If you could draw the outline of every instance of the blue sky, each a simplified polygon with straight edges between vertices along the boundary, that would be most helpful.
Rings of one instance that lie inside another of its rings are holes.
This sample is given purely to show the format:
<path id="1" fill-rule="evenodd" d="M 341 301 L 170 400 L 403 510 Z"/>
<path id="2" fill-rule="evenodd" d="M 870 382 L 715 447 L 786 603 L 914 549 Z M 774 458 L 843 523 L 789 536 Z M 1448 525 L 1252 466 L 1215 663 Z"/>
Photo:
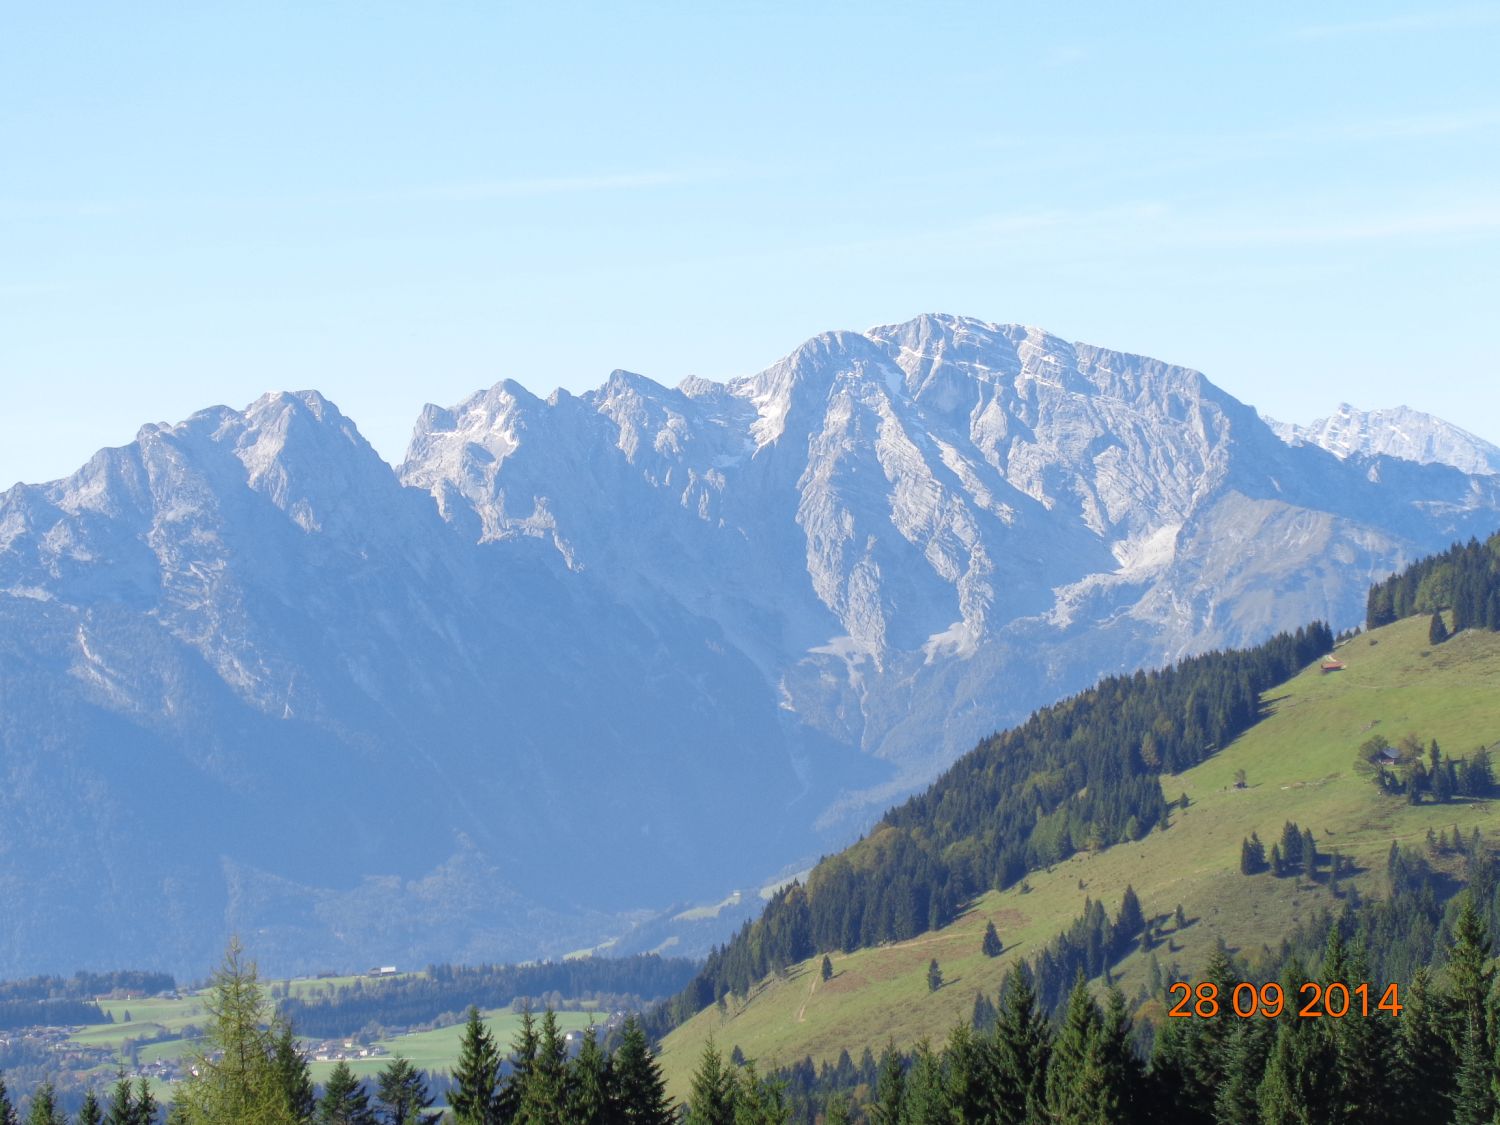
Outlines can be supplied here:
<path id="1" fill-rule="evenodd" d="M 0 5 L 0 484 L 60 476 L 149 421 L 175 421 L 208 404 L 242 406 L 264 390 L 316 387 L 340 404 L 388 459 L 399 460 L 418 411 L 511 376 L 538 392 L 591 387 L 622 366 L 671 384 L 690 373 L 719 378 L 756 371 L 819 330 L 866 327 L 936 310 L 1041 325 L 1061 335 L 1186 363 L 1270 414 L 1303 422 L 1344 401 L 1425 408 L 1500 442 L 1500 365 L 1495 358 L 1500 242 L 1500 4 L 1157 5 L 1085 4 L 273 4 Z"/>

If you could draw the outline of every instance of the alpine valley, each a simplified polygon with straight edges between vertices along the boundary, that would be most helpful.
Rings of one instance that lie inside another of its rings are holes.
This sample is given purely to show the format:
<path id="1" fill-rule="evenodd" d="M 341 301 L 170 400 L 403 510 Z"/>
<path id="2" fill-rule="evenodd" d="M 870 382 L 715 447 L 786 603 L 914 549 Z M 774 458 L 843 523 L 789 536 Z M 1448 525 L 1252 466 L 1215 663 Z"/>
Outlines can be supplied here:
<path id="1" fill-rule="evenodd" d="M 735 914 L 682 908 L 767 883 L 850 841 L 896 800 L 924 786 L 980 738 L 1111 672 L 1154 666 L 1322 619 L 1339 629 L 1363 621 L 1369 585 L 1415 558 L 1500 525 L 1500 450 L 1416 411 L 1340 412 L 1310 428 L 1276 427 L 1190 369 L 1057 338 L 1035 328 L 926 315 L 906 324 L 817 336 L 765 371 L 721 385 L 691 378 L 674 389 L 619 371 L 596 391 L 539 398 L 511 380 L 420 417 L 404 464 L 393 470 L 316 391 L 266 395 L 242 411 L 217 406 L 176 425 L 150 425 L 60 482 L 16 486 L 0 497 L 0 799 L 0 975 L 134 964 L 198 973 L 237 931 L 270 971 L 535 957 L 600 945 L 701 950 Z"/>

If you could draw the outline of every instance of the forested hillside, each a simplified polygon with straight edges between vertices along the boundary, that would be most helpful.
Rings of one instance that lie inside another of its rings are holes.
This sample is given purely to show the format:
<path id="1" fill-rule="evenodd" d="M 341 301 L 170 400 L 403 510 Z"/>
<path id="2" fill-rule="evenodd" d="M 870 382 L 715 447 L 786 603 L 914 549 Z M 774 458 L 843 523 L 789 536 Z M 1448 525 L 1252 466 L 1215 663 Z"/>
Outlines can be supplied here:
<path id="1" fill-rule="evenodd" d="M 1500 737 L 1500 641 L 1490 629 L 1457 627 L 1453 590 L 1434 597 L 1430 577 L 1448 563 L 1460 594 L 1496 541 L 1456 547 L 1381 586 L 1432 600 L 1399 602 L 1412 616 L 1337 642 L 1335 660 L 1318 662 L 1260 695 L 1259 722 L 1167 781 L 1168 819 L 1129 846 L 1095 844 L 970 901 L 952 924 L 914 938 L 795 962 L 696 1017 L 665 1040 L 664 1063 L 675 1090 L 694 1091 L 708 1042 L 780 1071 L 797 1122 L 848 1109 L 851 1120 L 928 1119 L 1130 1121 L 1491 1121 L 1497 1072 L 1491 936 L 1500 932 L 1493 752 Z M 884 824 L 950 841 L 941 784 L 888 816 Z M 1345 1018 L 1298 1016 L 1315 993 L 1342 1011 L 1346 988 L 1354 1008 Z M 1283 1007 L 1242 1018 L 1229 1011 L 1240 983 L 1241 1008 L 1283 996 Z M 1230 1001 L 1208 1016 L 1194 1009 L 1205 982 Z M 958 778 L 982 750 L 954 767 Z"/>
<path id="2" fill-rule="evenodd" d="M 667 1011 L 677 1023 L 731 993 L 744 994 L 763 976 L 821 951 L 850 950 L 914 936 L 947 924 L 974 895 L 1015 885 L 1026 873 L 1066 859 L 1080 848 L 1096 849 L 1143 837 L 1164 820 L 1168 809 L 1159 776 L 1191 767 L 1253 724 L 1259 716 L 1258 696 L 1331 648 L 1334 637 L 1322 623 L 1277 636 L 1252 650 L 1203 655 L 1159 671 L 1108 678 L 1089 691 L 1038 712 L 1022 726 L 987 739 L 948 770 L 927 792 L 890 811 L 863 841 L 817 865 L 805 885 L 795 884 L 774 896 L 762 916 L 709 958 L 703 971 Z"/>
<path id="3" fill-rule="evenodd" d="M 1414 614 L 1450 610 L 1452 631 L 1470 628 L 1500 629 L 1500 534 L 1495 534 L 1481 544 L 1477 539 L 1455 544 L 1444 552 L 1424 559 L 1372 587 L 1367 600 L 1367 619 L 1369 627 L 1374 628 Z"/>

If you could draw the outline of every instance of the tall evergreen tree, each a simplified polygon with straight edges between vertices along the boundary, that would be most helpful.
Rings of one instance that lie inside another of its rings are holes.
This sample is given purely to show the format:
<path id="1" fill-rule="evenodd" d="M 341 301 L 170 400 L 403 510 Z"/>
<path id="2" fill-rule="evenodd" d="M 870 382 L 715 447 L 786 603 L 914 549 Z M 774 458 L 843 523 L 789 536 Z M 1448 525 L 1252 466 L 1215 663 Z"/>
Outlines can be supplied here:
<path id="1" fill-rule="evenodd" d="M 568 1073 L 566 1047 L 559 1030 L 554 1011 L 549 1007 L 544 1011 L 534 1065 L 522 1092 L 517 1119 L 520 1125 L 568 1125 L 566 1114 L 569 1100 L 567 1085 Z"/>
<path id="2" fill-rule="evenodd" d="M 1214 1119 L 1217 1125 L 1260 1125 L 1258 1090 L 1264 1074 L 1270 1047 L 1274 1041 L 1275 1029 L 1270 1021 L 1258 1020 L 1239 1020 L 1232 1029 L 1226 1047 L 1224 1076 L 1215 1092 L 1214 1105 Z"/>
<path id="3" fill-rule="evenodd" d="M 906 1078 L 903 1062 L 893 1043 L 889 1043 L 881 1056 L 876 1084 L 874 1101 L 870 1108 L 869 1116 L 874 1125 L 903 1125 Z"/>
<path id="4" fill-rule="evenodd" d="M 569 1068 L 567 1120 L 573 1125 L 608 1125 L 614 1118 L 613 1074 L 610 1057 L 600 1046 L 596 1027 L 589 1025 L 579 1053 Z"/>
<path id="5" fill-rule="evenodd" d="M 118 1072 L 116 1082 L 112 1089 L 110 1104 L 105 1119 L 106 1125 L 135 1125 L 136 1113 L 136 1106 L 132 1084 L 123 1069 Z"/>
<path id="6" fill-rule="evenodd" d="M 1316 1125 L 1339 1120 L 1340 1089 L 1338 1084 L 1336 1056 L 1324 1026 L 1327 1020 L 1303 1019 L 1285 1015 L 1277 1021 L 1276 1037 L 1259 1091 L 1261 1118 L 1264 1125 Z M 1299 994 L 1293 989 L 1287 995 L 1295 998 Z"/>
<path id="7" fill-rule="evenodd" d="M 943 1055 L 946 1071 L 946 1097 L 952 1119 L 961 1121 L 983 1121 L 992 1119 L 993 1054 L 990 1041 L 976 1033 L 973 1028 L 957 1025 L 951 1033 Z"/>
<path id="8" fill-rule="evenodd" d="M 3 1077 L 3 1073 L 0 1073 L 0 1125 L 18 1125 L 18 1119 L 17 1112 L 10 1098 L 9 1092 Z"/>
<path id="9" fill-rule="evenodd" d="M 1486 1049 L 1486 1033 L 1479 1020 L 1472 1016 L 1465 1016 L 1466 1027 L 1452 1099 L 1454 1125 L 1487 1125 L 1492 1120 L 1494 1109 L 1494 1095 L 1492 1087 L 1491 1059 Z"/>
<path id="10" fill-rule="evenodd" d="M 178 1084 L 174 1104 L 184 1125 L 218 1125 L 232 1120 L 237 1125 L 296 1125 L 274 1066 L 274 1041 L 265 1024 L 268 1014 L 254 964 L 245 961 L 238 941 L 232 941 L 223 963 L 215 974 L 206 1007 L 210 1017 L 203 1050 L 193 1059 L 189 1077 Z"/>
<path id="11" fill-rule="evenodd" d="M 142 1076 L 137 1079 L 137 1092 L 135 1108 L 135 1125 L 157 1125 L 159 1118 L 159 1107 L 151 1091 L 150 1083 L 146 1077 Z"/>
<path id="12" fill-rule="evenodd" d="M 629 1125 L 668 1125 L 675 1120 L 660 1069 L 649 1048 L 645 1033 L 635 1016 L 631 1015 L 626 1018 L 622 1029 L 620 1045 L 613 1059 L 616 1098 L 621 1120 Z"/>
<path id="13" fill-rule="evenodd" d="M 1336 1054 L 1336 1070 L 1343 1097 L 1341 1112 L 1345 1119 L 1376 1125 L 1398 1122 L 1400 1105 L 1399 1072 L 1394 1029 L 1390 1020 L 1381 1013 L 1363 1018 L 1356 1009 L 1346 1017 L 1329 1021 Z M 1350 987 L 1355 982 L 1368 981 L 1371 976 L 1363 940 L 1358 940 L 1348 949 L 1338 982 Z M 1331 928 L 1333 933 L 1339 932 L 1336 922 Z"/>
<path id="14" fill-rule="evenodd" d="M 1070 996 L 1062 1025 L 1052 1052 L 1047 1075 L 1047 1105 L 1052 1119 L 1083 1125 L 1113 1125 L 1120 1117 L 1119 1091 L 1113 1088 L 1104 1061 L 1102 1018 L 1089 992 L 1087 982 L 1080 971 Z"/>
<path id="15" fill-rule="evenodd" d="M 1001 1009 L 992 1038 L 996 1120 L 999 1125 L 1016 1125 L 1040 1119 L 1045 1110 L 1047 1076 L 1051 1053 L 1051 1033 L 1045 1017 L 1040 1013 L 1028 975 L 1019 968 L 1011 968 L 1001 990 Z"/>
<path id="16" fill-rule="evenodd" d="M 1459 911 L 1452 930 L 1447 966 L 1450 990 L 1457 1013 L 1458 1042 L 1454 1043 L 1455 1048 L 1463 1048 L 1470 1027 L 1477 1028 L 1481 1037 L 1480 1050 L 1487 1059 L 1490 1053 L 1487 1029 L 1490 1021 L 1489 1000 L 1494 984 L 1494 969 L 1490 967 L 1491 946 L 1487 928 L 1474 899 L 1472 889 L 1467 889 L 1459 895 Z"/>
<path id="17" fill-rule="evenodd" d="M 66 1115 L 57 1107 L 54 1086 L 49 1082 L 43 1082 L 33 1093 L 26 1125 L 66 1125 Z"/>
<path id="18" fill-rule="evenodd" d="M 905 1084 L 902 1125 L 948 1125 L 953 1119 L 950 1112 L 942 1061 L 924 1039 L 917 1045 Z"/>
<path id="19" fill-rule="evenodd" d="M 88 1090 L 85 1094 L 77 1119 L 76 1125 L 103 1125 L 104 1120 L 103 1111 L 93 1090 Z"/>
<path id="20" fill-rule="evenodd" d="M 303 1125 L 313 1120 L 317 1107 L 315 1092 L 306 1056 L 297 1044 L 290 1023 L 279 1019 L 274 1040 L 274 1068 L 293 1120 Z"/>
<path id="21" fill-rule="evenodd" d="M 697 1069 L 692 1076 L 686 1114 L 684 1118 L 685 1125 L 734 1125 L 736 1094 L 736 1083 L 714 1041 L 710 1038 L 705 1046 Z"/>
<path id="22" fill-rule="evenodd" d="M 369 1098 L 361 1080 L 357 1078 L 347 1063 L 340 1060 L 329 1074 L 322 1098 L 318 1101 L 316 1115 L 317 1125 L 377 1125 L 377 1119 L 369 1104 Z"/>
<path id="23" fill-rule="evenodd" d="M 1453 1055 L 1444 1031 L 1442 1010 L 1431 990 L 1429 969 L 1423 965 L 1416 970 L 1409 985 L 1401 994 L 1403 1003 L 1398 1042 L 1398 1070 L 1401 1095 L 1398 1107 L 1399 1119 L 1412 1125 L 1445 1125 L 1450 1119 L 1450 1107 L 1454 1078 Z"/>
<path id="24" fill-rule="evenodd" d="M 1108 992 L 1101 1030 L 1101 1060 L 1107 1085 L 1118 1093 L 1118 1120 L 1121 1125 L 1146 1121 L 1148 1112 L 1143 1095 L 1145 1086 L 1143 1068 L 1131 1042 L 1132 1024 L 1124 995 L 1119 988 L 1111 986 Z"/>
<path id="25" fill-rule="evenodd" d="M 942 987 L 943 981 L 943 975 L 937 960 L 934 957 L 930 962 L 927 973 L 927 981 L 930 992 L 936 992 Z"/>
<path id="26" fill-rule="evenodd" d="M 422 1073 L 404 1057 L 398 1055 L 382 1069 L 377 1078 L 375 1099 L 383 1109 L 387 1125 L 417 1125 L 427 1119 L 426 1113 L 433 1101 Z"/>
<path id="27" fill-rule="evenodd" d="M 734 1101 L 735 1107 L 733 1119 L 736 1125 L 786 1125 L 790 1120 L 791 1111 L 786 1101 L 784 1080 L 760 1076 L 753 1062 L 747 1062 L 738 1072 Z"/>
<path id="28" fill-rule="evenodd" d="M 501 1058 L 493 1038 L 483 1022 L 476 1006 L 471 1006 L 461 1041 L 459 1056 L 453 1072 L 454 1084 L 447 1097 L 456 1125 L 497 1125 L 501 1120 L 499 1103 Z"/>

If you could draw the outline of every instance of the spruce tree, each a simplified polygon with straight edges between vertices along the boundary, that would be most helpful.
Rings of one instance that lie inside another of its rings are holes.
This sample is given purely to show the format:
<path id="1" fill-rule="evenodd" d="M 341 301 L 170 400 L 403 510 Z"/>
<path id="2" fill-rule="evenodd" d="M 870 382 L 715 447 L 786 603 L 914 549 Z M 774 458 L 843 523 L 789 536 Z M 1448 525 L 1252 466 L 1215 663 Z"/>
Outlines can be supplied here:
<path id="1" fill-rule="evenodd" d="M 316 1115 L 317 1125 L 376 1125 L 376 1118 L 369 1106 L 369 1099 L 361 1080 L 357 1078 L 346 1062 L 340 1060 L 329 1074 L 322 1098 L 318 1101 Z"/>
<path id="2" fill-rule="evenodd" d="M 684 1125 L 734 1125 L 736 1097 L 736 1082 L 711 1037 L 705 1045 L 698 1067 L 691 1080 Z"/>
<path id="3" fill-rule="evenodd" d="M 952 1030 L 943 1054 L 943 1063 L 946 1071 L 945 1084 L 946 1105 L 951 1119 L 959 1121 L 991 1121 L 993 1059 L 989 1040 L 968 1027 L 958 1025 Z"/>
<path id="4" fill-rule="evenodd" d="M 274 1066 L 279 1083 L 294 1121 L 302 1125 L 313 1121 L 317 1105 L 315 1091 L 306 1056 L 298 1046 L 290 1024 L 283 1020 L 278 1022 L 274 1043 Z"/>
<path id="5" fill-rule="evenodd" d="M 937 960 L 934 957 L 930 962 L 927 973 L 927 981 L 930 992 L 936 992 L 942 987 L 943 981 L 943 976 Z"/>
<path id="6" fill-rule="evenodd" d="M 1226 1044 L 1224 1076 L 1214 1094 L 1214 1120 L 1217 1125 L 1260 1125 L 1258 1090 L 1264 1074 L 1271 1045 L 1274 1041 L 1275 1026 L 1270 1020 L 1237 1020 Z"/>
<path id="7" fill-rule="evenodd" d="M 823 982 L 829 981 L 833 975 L 833 970 L 830 957 L 825 954 L 822 959 L 820 967 L 820 977 Z"/>
<path id="8" fill-rule="evenodd" d="M 1488 1125 L 1492 1119 L 1495 1101 L 1492 1087 L 1491 1060 L 1487 1051 L 1485 1030 L 1478 1019 L 1467 1015 L 1464 1037 L 1452 1099 L 1454 1125 Z"/>
<path id="9" fill-rule="evenodd" d="M 1119 1091 L 1112 1087 L 1104 1062 L 1102 1017 L 1089 992 L 1087 982 L 1080 971 L 1069 998 L 1066 1013 L 1051 1055 L 1046 1086 L 1048 1111 L 1052 1119 L 1080 1125 L 1113 1125 L 1120 1118 Z"/>
<path id="10" fill-rule="evenodd" d="M 1146 920 L 1138 897 L 1131 886 L 1127 885 L 1123 897 L 1122 904 L 1114 924 L 1114 931 L 1116 942 L 1116 952 L 1123 952 L 1129 948 L 1131 944 L 1144 927 Z"/>
<path id="11" fill-rule="evenodd" d="M 620 1045 L 613 1059 L 617 1103 L 620 1113 L 620 1120 L 631 1125 L 670 1125 L 675 1119 L 659 1066 L 652 1055 L 644 1032 L 635 1016 L 630 1014 L 626 1019 L 622 1029 Z"/>
<path id="12" fill-rule="evenodd" d="M 747 1062 L 737 1073 L 734 1099 L 735 1109 L 733 1119 L 736 1125 L 786 1125 L 790 1120 L 791 1111 L 787 1103 L 784 1080 L 760 1077 L 753 1062 Z"/>
<path id="13" fill-rule="evenodd" d="M 517 1119 L 520 1125 L 568 1125 L 566 1115 L 568 1102 L 566 1046 L 560 1033 L 554 1011 L 549 1006 L 544 1012 L 535 1060 L 528 1080 L 522 1092 Z"/>
<path id="14" fill-rule="evenodd" d="M 1200 1125 L 1213 1119 L 1201 1103 L 1203 1092 L 1196 1089 L 1192 1066 L 1192 1044 L 1188 1020 L 1168 1018 L 1157 1029 L 1153 1043 L 1148 1075 L 1147 1090 L 1151 1104 L 1151 1120 L 1180 1122 L 1186 1125 Z"/>
<path id="15" fill-rule="evenodd" d="M 869 1116 L 874 1125 L 903 1125 L 906 1077 L 902 1060 L 893 1043 L 889 1043 L 881 1056 L 876 1084 L 874 1101 L 869 1110 Z"/>
<path id="16" fill-rule="evenodd" d="M 137 1082 L 137 1093 L 135 1109 L 135 1125 L 157 1125 L 159 1118 L 159 1108 L 151 1091 L 150 1083 L 146 1077 L 140 1076 Z"/>
<path id="17" fill-rule="evenodd" d="M 512 1041 L 510 1053 L 511 1073 L 509 1081 L 504 1084 L 498 1097 L 499 1114 L 502 1121 L 509 1122 L 518 1118 L 527 1087 L 534 1072 L 540 1047 L 540 1037 L 530 1001 L 526 1000 L 522 1006 L 520 1027 Z"/>
<path id="18" fill-rule="evenodd" d="M 910 1070 L 906 1077 L 904 1097 L 903 1125 L 945 1125 L 954 1119 L 950 1114 L 942 1061 L 925 1039 L 917 1044 Z"/>
<path id="19" fill-rule="evenodd" d="M 102 1109 L 93 1090 L 89 1090 L 85 1094 L 77 1119 L 76 1125 L 103 1125 L 104 1118 Z"/>
<path id="20" fill-rule="evenodd" d="M 995 1109 L 997 1125 L 1018 1125 L 1041 1118 L 1045 1111 L 1047 1074 L 1051 1056 L 1051 1032 L 1045 1017 L 1038 1011 L 1035 994 L 1026 973 L 1013 967 L 1005 978 L 1001 993 L 1001 1011 L 992 1037 L 994 1066 Z"/>
<path id="21" fill-rule="evenodd" d="M 0 1125 L 18 1125 L 18 1119 L 17 1112 L 10 1098 L 9 1092 L 3 1077 L 3 1073 L 0 1073 Z"/>
<path id="22" fill-rule="evenodd" d="M 105 1119 L 106 1125 L 135 1125 L 135 1101 L 132 1085 L 124 1071 L 120 1070 L 117 1075 L 117 1080 L 112 1090 L 110 1103 Z"/>
<path id="23" fill-rule="evenodd" d="M 1339 1120 L 1340 1095 L 1336 1056 L 1325 1026 L 1329 1019 L 1297 1018 L 1299 990 L 1306 979 L 1294 960 L 1283 975 L 1282 986 L 1287 1002 L 1281 1017 L 1276 1021 L 1276 1035 L 1258 1094 L 1262 1122 L 1266 1125 L 1308 1125 Z"/>
<path id="24" fill-rule="evenodd" d="M 26 1125 L 66 1125 L 66 1115 L 57 1107 L 54 1086 L 49 1082 L 43 1082 L 33 1093 Z"/>
<path id="25" fill-rule="evenodd" d="M 1477 1027 L 1481 1038 L 1481 1050 L 1486 1059 L 1489 1055 L 1487 1028 L 1490 1020 L 1489 999 L 1493 987 L 1494 971 L 1490 966 L 1491 948 L 1486 926 L 1479 913 L 1471 888 L 1459 894 L 1459 911 L 1452 930 L 1448 960 L 1448 975 L 1453 1002 L 1458 1014 L 1459 1036 L 1466 1036 L 1470 1027 Z M 1461 1038 L 1455 1046 L 1462 1047 L 1466 1040 Z"/>
<path id="26" fill-rule="evenodd" d="M 1119 1121 L 1123 1125 L 1147 1121 L 1148 1109 L 1142 1096 L 1144 1089 L 1144 1075 L 1142 1066 L 1131 1043 L 1132 1025 L 1124 995 L 1117 986 L 1108 990 L 1101 1031 L 1101 1059 L 1107 1086 L 1117 1092 Z"/>
<path id="27" fill-rule="evenodd" d="M 1442 1009 L 1431 989 L 1429 968 L 1421 966 L 1414 972 L 1409 986 L 1400 993 L 1404 1009 L 1400 1018 L 1397 1051 L 1397 1066 L 1402 1094 L 1397 1107 L 1400 1120 L 1415 1125 L 1445 1125 L 1450 1119 L 1450 1107 L 1455 1071 L 1452 1051 L 1444 1031 Z"/>
<path id="28" fill-rule="evenodd" d="M 1431 617 L 1429 625 L 1428 641 L 1430 645 L 1437 646 L 1448 640 L 1449 633 L 1443 619 L 1441 611 L 1434 611 Z"/>
<path id="29" fill-rule="evenodd" d="M 587 1029 L 580 1052 L 569 1067 L 567 1120 L 574 1125 L 608 1125 L 613 1119 L 612 1068 L 610 1058 L 599 1044 L 597 1029 L 591 1024 Z"/>
<path id="30" fill-rule="evenodd" d="M 384 1109 L 387 1125 L 414 1125 L 427 1120 L 426 1113 L 433 1101 L 422 1073 L 405 1058 L 399 1055 L 382 1069 L 377 1078 L 375 1099 Z"/>
<path id="31" fill-rule="evenodd" d="M 1337 1073 L 1343 1096 L 1342 1113 L 1346 1119 L 1377 1125 L 1399 1122 L 1400 1091 L 1397 1082 L 1399 1071 L 1394 1029 L 1389 1018 L 1379 1011 L 1368 1017 L 1361 1017 L 1355 999 L 1347 1017 L 1329 1020 L 1336 1053 Z M 1349 948 L 1344 958 L 1343 975 L 1336 979 L 1347 986 L 1371 979 L 1364 943 L 1360 938 Z"/>
<path id="32" fill-rule="evenodd" d="M 454 1085 L 448 1096 L 448 1102 L 453 1114 L 455 1125 L 494 1125 L 499 1119 L 500 1055 L 493 1038 L 481 1019 L 477 1006 L 471 1006 L 461 1041 L 459 1056 L 453 1072 Z"/>
<path id="33" fill-rule="evenodd" d="M 993 958 L 1000 956 L 1003 951 L 1003 945 L 994 924 L 993 919 L 987 922 L 982 941 L 982 951 L 985 956 Z"/>

